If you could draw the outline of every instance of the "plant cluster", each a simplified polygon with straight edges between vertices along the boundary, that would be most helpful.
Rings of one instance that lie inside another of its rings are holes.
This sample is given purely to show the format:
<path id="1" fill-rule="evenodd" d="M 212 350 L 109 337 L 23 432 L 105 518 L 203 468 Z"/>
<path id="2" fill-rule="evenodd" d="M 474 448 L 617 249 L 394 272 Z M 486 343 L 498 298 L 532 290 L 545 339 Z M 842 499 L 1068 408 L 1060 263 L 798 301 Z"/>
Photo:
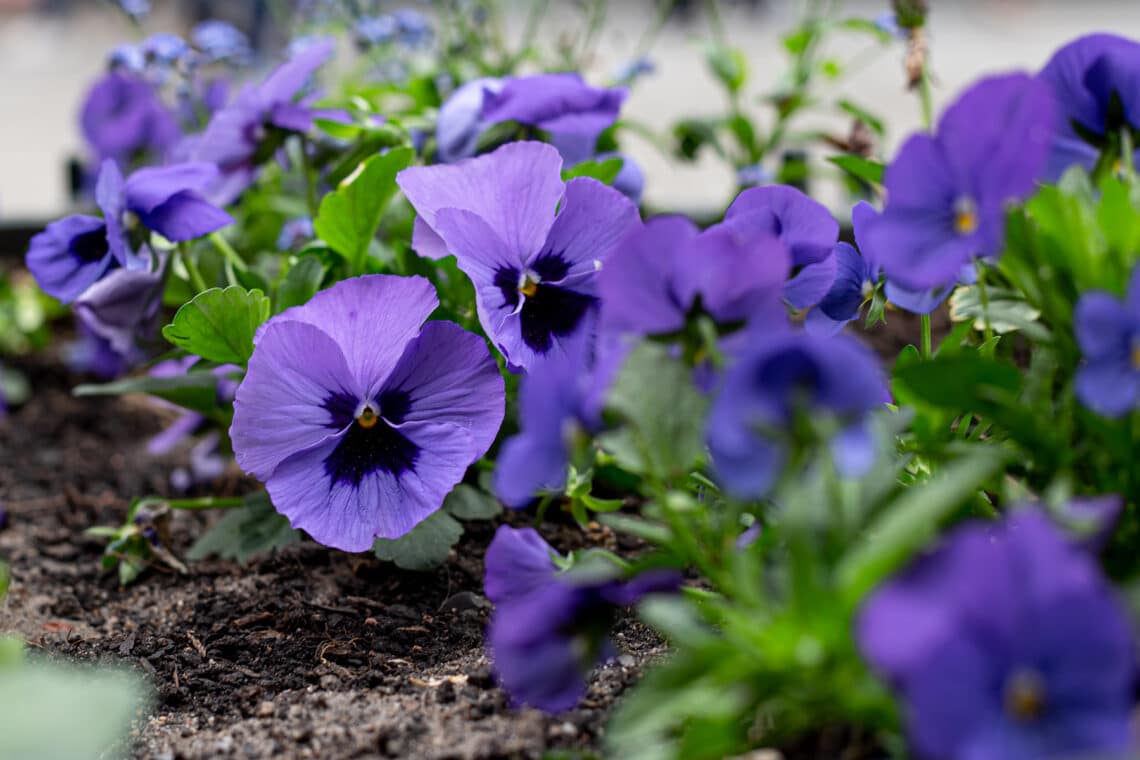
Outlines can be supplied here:
<path id="1" fill-rule="evenodd" d="M 145 361 L 165 305 L 178 310 L 160 334 L 174 348 L 144 372 L 78 393 L 147 392 L 187 410 L 170 437 L 211 430 L 199 477 L 228 454 L 266 489 L 241 499 L 139 499 L 124 526 L 108 530 L 108 561 L 130 582 L 153 560 L 180 564 L 162 541 L 164 510 L 233 507 L 193 550 L 240 558 L 299 538 L 421 569 L 445 559 L 467 521 L 535 507 L 637 536 L 644 550 L 624 558 L 597 548 L 562 556 L 534 528 L 499 527 L 486 553 L 486 595 L 495 605 L 487 641 L 498 679 L 516 703 L 559 712 L 579 702 L 591 668 L 614 651 L 607 634 L 617 612 L 632 605 L 671 650 L 623 702 L 605 735 L 608 752 L 623 758 L 716 758 L 838 734 L 853 748 L 934 758 L 1032 758 L 1129 751 L 1135 696 L 1135 580 L 1140 570 L 1140 479 L 1133 475 L 1140 397 L 1140 188 L 1135 178 L 1140 43 L 1106 34 L 1062 45 L 1042 70 L 983 77 L 932 121 L 925 3 L 899 0 L 891 23 L 840 19 L 831 3 L 808 3 L 804 23 L 784 40 L 794 66 L 764 131 L 747 117 L 744 57 L 715 35 L 707 61 L 727 94 L 728 116 L 680 123 L 669 133 L 682 159 L 710 147 L 743 173 L 740 193 L 712 224 L 638 208 L 644 177 L 622 149 L 624 86 L 594 87 L 574 72 L 598 28 L 598 4 L 587 3 L 581 36 L 569 35 L 553 60 L 508 48 L 494 29 L 494 4 L 445 3 L 439 25 L 407 14 L 366 15 L 328 3 L 305 4 L 315 33 L 295 39 L 287 62 L 225 96 L 206 72 L 248 58 L 248 47 L 214 28 L 213 43 L 159 37 L 120 51 L 84 106 L 84 127 L 95 155 L 92 189 L 100 214 L 59 219 L 31 242 L 26 263 L 45 292 L 72 306 L 88 334 L 126 366 Z M 883 126 L 863 108 L 841 101 L 858 126 L 833 159 L 856 194 L 851 245 L 831 211 L 810 197 L 789 153 L 789 126 L 821 76 L 839 78 L 843 68 L 820 51 L 833 31 L 905 41 L 907 75 L 929 123 L 883 165 L 862 138 Z M 918 342 L 886 363 L 852 333 L 891 318 L 892 309 L 921 314 Z M 361 52 L 358 70 L 318 90 L 338 46 L 326 33 L 348 25 Z M 769 184 L 744 171 L 776 155 L 784 184 Z M 929 314 L 948 302 L 952 329 L 935 337 Z M 189 107 L 181 115 L 163 96 L 172 88 Z M 532 62 L 556 73 L 517 74 Z M 539 2 L 527 30 L 543 23 Z"/>

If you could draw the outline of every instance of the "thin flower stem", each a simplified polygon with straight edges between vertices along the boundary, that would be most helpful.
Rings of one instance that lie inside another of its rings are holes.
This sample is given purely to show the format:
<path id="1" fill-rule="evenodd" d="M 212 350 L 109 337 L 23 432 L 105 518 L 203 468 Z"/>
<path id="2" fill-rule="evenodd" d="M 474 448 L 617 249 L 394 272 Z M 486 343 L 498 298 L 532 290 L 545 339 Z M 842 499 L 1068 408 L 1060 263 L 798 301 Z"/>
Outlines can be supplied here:
<path id="1" fill-rule="evenodd" d="M 248 270 L 248 266 L 226 239 L 218 232 L 209 233 L 209 239 L 214 246 L 233 266 L 237 270 L 244 272 Z"/>
<path id="2" fill-rule="evenodd" d="M 198 292 L 202 292 L 208 289 L 204 279 L 188 249 L 186 243 L 180 243 L 177 249 L 180 258 L 187 272 L 191 284 Z"/>
<path id="3" fill-rule="evenodd" d="M 236 508 L 244 506 L 246 502 L 245 497 L 230 497 L 226 498 L 214 497 L 201 497 L 188 499 L 173 499 L 149 498 L 142 501 L 139 506 L 163 504 L 172 509 L 191 511 Z"/>
<path id="4" fill-rule="evenodd" d="M 302 169 L 305 177 L 306 189 L 306 199 L 310 217 L 315 220 L 318 212 L 318 206 L 316 190 L 314 168 L 311 163 L 308 153 L 308 141 L 302 138 L 300 146 Z"/>
<path id="5" fill-rule="evenodd" d="M 920 314 L 921 332 L 921 354 L 923 359 L 930 359 L 932 356 L 932 335 L 931 318 L 929 314 Z"/>

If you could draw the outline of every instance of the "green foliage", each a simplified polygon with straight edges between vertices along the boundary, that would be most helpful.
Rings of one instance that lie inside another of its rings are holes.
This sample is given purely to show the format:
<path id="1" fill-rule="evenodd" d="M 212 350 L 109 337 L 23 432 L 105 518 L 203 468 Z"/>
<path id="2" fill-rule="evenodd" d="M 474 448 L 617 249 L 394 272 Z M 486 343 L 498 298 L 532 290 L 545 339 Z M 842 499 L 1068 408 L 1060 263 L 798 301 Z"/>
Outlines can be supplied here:
<path id="1" fill-rule="evenodd" d="M 622 169 L 624 161 L 616 157 L 600 161 L 593 160 L 585 161 L 563 170 L 562 175 L 565 181 L 578 177 L 589 177 L 608 185 L 612 184 Z"/>
<path id="2" fill-rule="evenodd" d="M 385 209 L 397 191 L 396 174 L 410 165 L 415 155 L 411 148 L 395 148 L 386 153 L 375 155 L 359 164 L 357 168 L 340 182 L 336 190 L 323 198 L 313 225 L 317 235 L 345 258 L 351 271 L 358 274 L 365 271 L 364 263 L 369 247 L 375 236 Z"/>
<path id="3" fill-rule="evenodd" d="M 326 274 L 326 268 L 319 258 L 313 255 L 305 255 L 296 261 L 289 269 L 277 290 L 275 296 L 275 312 L 281 312 L 291 307 L 304 304 L 317 293 Z"/>
<path id="4" fill-rule="evenodd" d="M 92 396 L 119 395 L 134 393 L 143 393 L 156 396 L 188 409 L 210 416 L 218 410 L 217 395 L 218 378 L 209 371 L 192 371 L 182 375 L 167 377 L 157 377 L 145 376 L 124 379 L 102 384 L 83 384 L 73 388 L 73 394 L 78 397 Z"/>
<path id="5" fill-rule="evenodd" d="M 873 184 L 882 184 L 885 168 L 883 164 L 855 155 L 828 156 L 827 160 L 857 178 Z"/>
<path id="6" fill-rule="evenodd" d="M 503 509 L 498 501 L 486 493 L 472 486 L 460 484 L 449 494 L 440 510 L 434 513 L 420 523 L 407 534 L 397 539 L 376 539 L 372 550 L 379 559 L 392 562 L 400 568 L 417 571 L 425 571 L 434 569 L 446 561 L 452 548 L 462 536 L 463 528 L 459 520 L 488 520 L 497 516 Z"/>
<path id="7" fill-rule="evenodd" d="M 204 359 L 222 364 L 231 363 L 245 366 L 253 351 L 253 340 L 256 329 L 270 317 L 270 300 L 259 290 L 248 291 L 240 286 L 233 285 L 224 289 L 212 288 L 199 294 L 178 310 L 171 324 L 163 328 L 163 336 L 173 344 Z"/>
<path id="8" fill-rule="evenodd" d="M 274 552 L 299 541 L 301 534 L 292 528 L 287 518 L 275 511 L 267 492 L 256 492 L 244 498 L 244 506 L 229 510 L 225 515 L 198 538 L 187 554 L 188 560 L 195 561 L 212 556 L 234 560 L 244 566 L 254 555 Z"/>
<path id="9" fill-rule="evenodd" d="M 744 85 L 747 79 L 747 59 L 740 49 L 714 42 L 705 46 L 705 59 L 710 69 L 719 82 L 732 94 L 737 93 Z"/>

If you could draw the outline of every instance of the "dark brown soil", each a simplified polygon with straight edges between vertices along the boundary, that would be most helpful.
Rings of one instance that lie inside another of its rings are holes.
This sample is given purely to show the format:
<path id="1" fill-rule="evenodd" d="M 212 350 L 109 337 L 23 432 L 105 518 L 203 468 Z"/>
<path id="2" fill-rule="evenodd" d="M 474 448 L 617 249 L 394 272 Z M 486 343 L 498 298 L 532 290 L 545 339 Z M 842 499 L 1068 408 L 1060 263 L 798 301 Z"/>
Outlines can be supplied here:
<path id="1" fill-rule="evenodd" d="M 9 512 L 9 526 L 0 531 L 0 553 L 11 565 L 13 584 L 9 599 L 0 605 L 0 631 L 14 631 L 47 655 L 126 663 L 149 675 L 155 694 L 152 712 L 137 723 L 134 755 L 147 758 L 289 757 L 538 758 L 550 749 L 588 758 L 596 748 L 614 701 L 664 647 L 650 632 L 630 620 L 620 624 L 615 637 L 623 656 L 595 672 L 588 695 L 577 709 L 556 717 L 511 708 L 494 682 L 482 644 L 489 606 L 482 594 L 483 553 L 493 526 L 474 523 L 446 566 L 432 573 L 405 573 L 368 555 L 347 555 L 304 542 L 243 568 L 232 562 L 206 561 L 191 565 L 187 576 L 156 567 L 127 589 L 100 568 L 102 543 L 81 533 L 87 526 L 120 524 L 133 496 L 168 493 L 173 461 L 157 461 L 145 455 L 145 439 L 162 427 L 162 415 L 138 399 L 74 399 L 68 391 L 76 380 L 45 359 L 20 364 L 34 386 L 33 400 L 0 422 L 0 506 Z M 173 518 L 174 551 L 183 552 L 212 516 L 179 513 Z M 238 494 L 255 486 L 233 474 L 209 490 Z M 545 526 L 566 548 L 583 540 L 578 531 Z"/>

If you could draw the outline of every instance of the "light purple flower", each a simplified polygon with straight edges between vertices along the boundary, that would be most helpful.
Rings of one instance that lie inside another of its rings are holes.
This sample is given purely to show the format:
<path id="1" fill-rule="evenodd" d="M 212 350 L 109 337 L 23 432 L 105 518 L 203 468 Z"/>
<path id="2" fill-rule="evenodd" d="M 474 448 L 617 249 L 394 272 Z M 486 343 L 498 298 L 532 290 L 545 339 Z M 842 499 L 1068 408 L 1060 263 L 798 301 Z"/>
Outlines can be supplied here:
<path id="1" fill-rule="evenodd" d="M 864 236 L 889 280 L 913 292 L 954 284 L 961 270 L 979 256 L 998 256 L 1003 243 L 1006 205 L 1030 195 L 1043 171 L 1051 139 L 1056 111 L 1048 86 L 1021 73 L 985 78 L 968 90 L 942 115 L 936 135 L 917 134 L 908 139 L 885 173 L 888 202 L 883 214 L 868 225 Z"/>
<path id="2" fill-rule="evenodd" d="M 503 79 L 486 77 L 470 81 L 457 88 L 440 108 L 436 126 L 437 155 L 441 162 L 449 163 L 474 156 L 480 135 L 488 125 L 483 116 L 483 105 L 486 98 L 498 92 L 503 87 Z"/>
<path id="3" fill-rule="evenodd" d="M 141 77 L 122 71 L 112 71 L 96 82 L 89 92 L 82 108 L 80 122 L 84 137 L 93 148 L 99 163 L 110 157 L 125 168 L 135 159 L 147 153 L 160 158 L 177 142 L 181 135 L 175 116 L 161 100 L 154 86 Z"/>
<path id="4" fill-rule="evenodd" d="M 1083 294 L 1075 307 L 1073 321 L 1077 341 L 1085 360 L 1076 375 L 1076 394 L 1081 403 L 1101 415 L 1112 418 L 1120 417 L 1135 408 L 1140 394 L 1140 265 L 1133 270 L 1126 296 L 1123 302 L 1105 291 L 1094 291 Z"/>
<path id="5" fill-rule="evenodd" d="M 1024 509 L 996 524 L 972 523 L 957 529 L 934 551 L 876 590 L 867 600 L 857 623 L 857 640 L 865 658 L 896 690 L 905 711 L 909 737 L 916 755 L 954 760 L 1034 760 L 1057 757 L 1082 757 L 1129 748 L 1135 674 L 1134 644 L 1127 618 L 1093 560 L 1035 510 Z"/>
<path id="6" fill-rule="evenodd" d="M 117 268 L 85 290 L 75 302 L 74 307 L 77 317 L 96 335 L 107 340 L 113 350 L 122 355 L 130 355 L 135 349 L 138 342 L 152 336 L 157 325 L 166 279 L 165 259 L 159 258 L 153 269 L 147 261 L 142 268 Z"/>
<path id="7" fill-rule="evenodd" d="M 367 550 L 377 537 L 399 538 L 436 510 L 473 462 L 485 453 L 497 434 L 504 411 L 504 382 L 483 340 L 450 322 L 424 322 L 439 304 L 433 288 L 425 278 L 372 275 L 346 280 L 271 319 L 259 329 L 246 375 L 237 391 L 230 434 L 239 466 L 265 483 L 276 509 L 320 543 L 349 551 Z"/>
<path id="8" fill-rule="evenodd" d="M 474 282 L 480 322 L 487 334 L 513 366 L 526 368 L 577 334 L 596 304 L 595 277 L 617 242 L 638 222 L 637 208 L 619 192 L 589 178 L 576 178 L 564 184 L 560 176 L 562 161 L 555 149 L 539 142 L 510 143 L 489 154 L 455 164 L 405 169 L 396 180 L 418 213 L 412 245 L 423 256 L 436 259 L 453 252 L 459 266 Z"/>

